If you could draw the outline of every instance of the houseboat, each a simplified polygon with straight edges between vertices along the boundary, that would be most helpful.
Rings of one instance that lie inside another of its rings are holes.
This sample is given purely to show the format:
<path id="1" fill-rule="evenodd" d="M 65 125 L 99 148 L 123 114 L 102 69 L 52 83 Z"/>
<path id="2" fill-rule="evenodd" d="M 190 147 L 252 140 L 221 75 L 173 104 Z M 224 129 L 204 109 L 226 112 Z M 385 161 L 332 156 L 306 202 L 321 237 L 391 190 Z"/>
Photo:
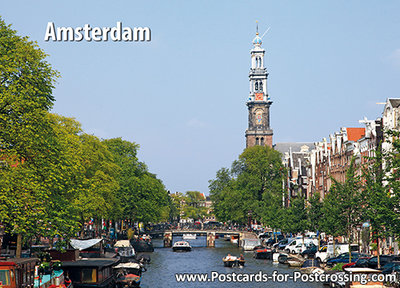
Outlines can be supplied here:
<path id="1" fill-rule="evenodd" d="M 1 261 L 0 259 L 0 287 L 5 288 L 33 287 L 35 278 L 35 268 L 39 263 L 39 258 L 10 258 L 12 259 Z"/>
<path id="2" fill-rule="evenodd" d="M 0 287 L 5 288 L 18 288 L 23 287 L 46 288 L 67 288 L 71 287 L 71 283 L 64 280 L 64 273 L 59 262 L 42 263 L 39 267 L 40 262 L 38 258 L 12 258 L 4 261 L 0 261 Z"/>
<path id="3" fill-rule="evenodd" d="M 112 269 L 112 267 L 119 263 L 119 259 L 111 258 L 90 258 L 88 259 L 83 259 L 75 261 L 68 261 L 62 262 L 62 268 L 66 276 L 68 276 L 71 280 L 74 288 L 91 288 L 95 287 L 108 288 L 115 288 L 115 281 Z"/>

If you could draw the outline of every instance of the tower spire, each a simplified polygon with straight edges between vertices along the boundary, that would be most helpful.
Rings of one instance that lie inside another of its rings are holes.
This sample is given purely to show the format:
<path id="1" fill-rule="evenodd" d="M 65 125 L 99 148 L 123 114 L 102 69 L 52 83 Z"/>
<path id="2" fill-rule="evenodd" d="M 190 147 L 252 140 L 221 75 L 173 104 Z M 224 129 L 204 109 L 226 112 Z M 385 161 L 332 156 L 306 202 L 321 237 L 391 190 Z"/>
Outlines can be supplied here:
<path id="1" fill-rule="evenodd" d="M 248 100 L 246 104 L 248 108 L 249 116 L 248 120 L 249 124 L 245 134 L 246 138 L 246 147 L 251 147 L 256 145 L 272 147 L 273 135 L 273 131 L 270 126 L 270 107 L 272 103 L 268 95 L 267 84 L 268 73 L 264 63 L 265 50 L 261 47 L 262 43 L 262 39 L 259 35 L 258 26 L 258 21 L 256 21 L 256 35 L 252 43 L 254 45 L 250 52 L 251 56 L 251 65 L 249 75 L 250 91 Z"/>
<path id="2" fill-rule="evenodd" d="M 259 35 L 258 28 L 258 20 L 256 20 L 256 35 Z"/>

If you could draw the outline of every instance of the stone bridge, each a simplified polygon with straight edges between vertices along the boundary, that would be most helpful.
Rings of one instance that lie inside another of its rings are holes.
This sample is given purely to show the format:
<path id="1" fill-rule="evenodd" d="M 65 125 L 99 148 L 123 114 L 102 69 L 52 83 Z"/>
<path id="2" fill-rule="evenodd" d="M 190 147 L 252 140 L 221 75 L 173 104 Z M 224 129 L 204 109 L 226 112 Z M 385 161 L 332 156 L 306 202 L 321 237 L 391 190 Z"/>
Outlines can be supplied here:
<path id="1" fill-rule="evenodd" d="M 256 233 L 244 231 L 220 230 L 216 229 L 217 230 L 172 230 L 158 231 L 150 232 L 149 235 L 158 235 L 163 234 L 163 239 L 164 247 L 172 247 L 173 239 L 174 236 L 182 236 L 185 234 L 196 234 L 196 236 L 206 236 L 206 247 L 215 247 L 215 243 L 216 235 L 224 237 L 226 235 L 231 235 L 238 236 L 238 245 L 239 247 L 242 239 L 257 239 Z"/>

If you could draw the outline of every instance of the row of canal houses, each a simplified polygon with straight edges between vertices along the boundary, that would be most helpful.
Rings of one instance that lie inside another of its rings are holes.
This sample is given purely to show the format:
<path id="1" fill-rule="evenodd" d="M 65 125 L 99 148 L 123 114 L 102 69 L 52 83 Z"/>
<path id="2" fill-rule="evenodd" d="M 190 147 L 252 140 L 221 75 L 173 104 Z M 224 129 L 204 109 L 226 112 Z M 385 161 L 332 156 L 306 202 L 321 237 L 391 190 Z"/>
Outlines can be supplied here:
<path id="1" fill-rule="evenodd" d="M 400 99 L 386 99 L 382 116 L 374 120 L 369 120 L 365 118 L 359 121 L 361 127 L 344 127 L 318 142 L 310 143 L 277 143 L 274 148 L 283 153 L 283 161 L 288 170 L 288 176 L 284 185 L 287 192 L 284 198 L 284 205 L 289 206 L 292 198 L 301 196 L 308 200 L 313 194 L 318 192 L 322 202 L 333 184 L 332 177 L 342 184 L 345 180 L 346 172 L 353 156 L 357 165 L 367 165 L 376 150 L 381 145 L 382 149 L 386 150 L 390 148 L 390 144 L 385 141 L 385 130 L 400 130 Z M 391 241 L 387 241 L 386 245 L 388 249 L 392 245 Z M 357 173 L 361 173 L 360 169 Z"/>
<path id="2" fill-rule="evenodd" d="M 319 192 L 322 201 L 329 192 L 332 182 L 331 177 L 342 183 L 345 181 L 346 173 L 353 155 L 357 164 L 366 164 L 370 160 L 368 157 L 374 156 L 374 152 L 382 142 L 382 149 L 388 149 L 390 144 L 384 141 L 384 131 L 395 129 L 400 130 L 400 98 L 398 99 L 387 99 L 383 111 L 382 116 L 374 120 L 370 120 L 364 119 L 359 121 L 363 127 L 344 127 L 318 142 L 310 143 L 276 143 L 275 148 L 283 153 L 283 161 L 288 170 L 288 177 L 285 185 L 287 193 L 285 197 L 285 205 L 290 205 L 291 198 L 301 196 L 308 200 L 314 193 Z"/>

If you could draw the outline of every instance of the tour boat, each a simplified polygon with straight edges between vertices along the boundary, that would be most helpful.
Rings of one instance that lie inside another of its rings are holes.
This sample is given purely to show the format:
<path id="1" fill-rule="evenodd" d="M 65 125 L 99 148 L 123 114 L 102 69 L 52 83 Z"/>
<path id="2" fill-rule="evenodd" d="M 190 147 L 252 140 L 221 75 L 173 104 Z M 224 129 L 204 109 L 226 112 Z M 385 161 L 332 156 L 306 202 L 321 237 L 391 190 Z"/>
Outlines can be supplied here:
<path id="1" fill-rule="evenodd" d="M 182 239 L 187 240 L 193 240 L 197 238 L 196 234 L 183 234 Z"/>
<path id="2" fill-rule="evenodd" d="M 191 251 L 192 248 L 188 242 L 184 241 L 177 241 L 179 242 L 175 242 L 172 248 L 174 252 L 179 251 Z"/>
<path id="3" fill-rule="evenodd" d="M 225 267 L 237 267 L 244 266 L 245 264 L 245 260 L 242 258 L 241 258 L 234 256 L 228 255 L 222 259 Z"/>

